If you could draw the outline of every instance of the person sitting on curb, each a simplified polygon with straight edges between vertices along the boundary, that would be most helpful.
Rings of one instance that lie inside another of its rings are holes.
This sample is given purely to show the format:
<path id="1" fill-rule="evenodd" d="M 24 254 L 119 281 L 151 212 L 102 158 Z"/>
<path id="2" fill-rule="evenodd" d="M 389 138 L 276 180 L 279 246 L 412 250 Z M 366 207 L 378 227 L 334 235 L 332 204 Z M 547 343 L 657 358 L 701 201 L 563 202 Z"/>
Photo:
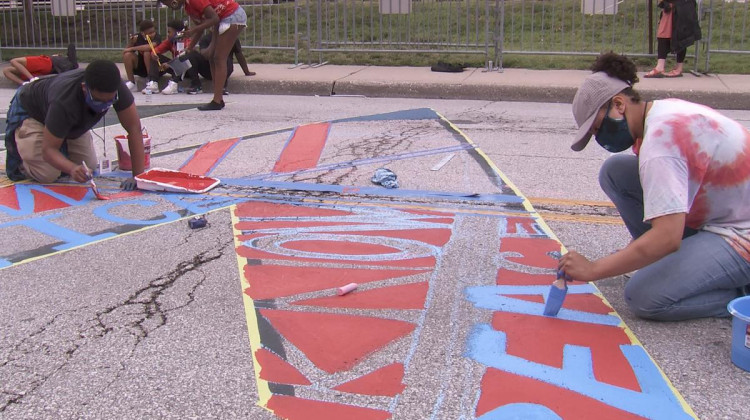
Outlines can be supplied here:
<path id="1" fill-rule="evenodd" d="M 189 46 L 190 39 L 183 40 L 178 36 L 185 28 L 183 21 L 176 19 L 171 21 L 167 25 L 167 39 L 154 46 L 155 57 L 152 53 L 149 59 L 153 60 L 149 64 L 149 81 L 142 93 L 159 93 L 158 80 L 161 75 L 168 73 L 172 75 L 172 78 L 161 92 L 163 94 L 169 95 L 177 93 L 179 88 L 178 84 L 181 80 L 182 74 L 177 74 L 167 63 L 171 60 L 164 54 L 169 51 L 173 58 L 177 58 L 182 50 Z M 177 44 L 183 44 L 179 48 Z"/>
<path id="2" fill-rule="evenodd" d="M 59 74 L 79 67 L 77 60 L 76 50 L 74 44 L 68 44 L 66 55 L 56 54 L 50 56 L 44 55 L 18 57 L 10 59 L 10 66 L 4 68 L 3 73 L 6 78 L 20 85 L 36 77 L 52 74 Z"/>
<path id="3" fill-rule="evenodd" d="M 12 98 L 7 114 L 5 143 L 6 149 L 6 174 L 12 181 L 31 179 L 40 183 L 54 183 L 64 172 L 77 182 L 83 183 L 88 181 L 92 175 L 87 168 L 96 168 L 98 159 L 90 131 L 113 106 L 121 124 L 127 132 L 129 150 L 132 158 L 132 177 L 144 172 L 144 147 L 140 119 L 135 106 L 133 95 L 121 79 L 120 71 L 114 62 L 106 60 L 94 60 L 84 69 L 72 70 L 59 75 L 45 76 L 21 86 Z M 133 190 L 137 186 L 133 177 L 122 182 L 121 187 L 126 190 Z"/>
<path id="4" fill-rule="evenodd" d="M 727 303 L 746 293 L 750 282 L 750 190 L 750 160 L 746 157 L 750 146 L 750 131 L 741 124 L 708 107 L 677 99 L 644 101 L 633 87 L 638 80 L 635 63 L 623 56 L 608 52 L 598 58 L 574 97 L 572 109 L 579 130 L 571 147 L 575 151 L 581 151 L 593 136 L 600 146 L 613 154 L 601 165 L 599 184 L 617 208 L 633 240 L 625 248 L 593 262 L 572 250 L 560 258 L 558 267 L 569 279 L 589 282 L 636 271 L 625 286 L 625 301 L 636 316 L 653 320 L 674 321 L 706 317 L 727 317 Z M 619 154 L 632 147 L 634 154 Z"/>
<path id="5" fill-rule="evenodd" d="M 135 75 L 145 78 L 149 76 L 152 52 L 149 44 L 148 39 L 157 44 L 161 42 L 161 38 L 157 33 L 153 21 L 149 20 L 143 20 L 139 25 L 139 33 L 130 36 L 126 48 L 123 49 L 123 63 L 125 68 L 127 80 L 125 85 L 132 91 L 136 91 Z"/>

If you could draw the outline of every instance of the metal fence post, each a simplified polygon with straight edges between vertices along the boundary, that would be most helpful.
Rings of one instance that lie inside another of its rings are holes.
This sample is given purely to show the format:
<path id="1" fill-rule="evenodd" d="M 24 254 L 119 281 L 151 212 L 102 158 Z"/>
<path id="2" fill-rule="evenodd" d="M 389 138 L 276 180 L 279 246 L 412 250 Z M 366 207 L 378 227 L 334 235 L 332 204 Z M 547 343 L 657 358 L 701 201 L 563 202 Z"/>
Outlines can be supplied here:
<path id="1" fill-rule="evenodd" d="M 494 47 L 494 62 L 497 64 L 499 73 L 503 71 L 504 32 L 505 10 L 505 0 L 495 0 L 495 6 L 493 10 L 494 14 L 495 22 L 493 33 Z"/>
<path id="2" fill-rule="evenodd" d="M 299 65 L 299 26 L 298 13 L 299 7 L 298 0 L 295 0 L 294 11 L 294 65 L 295 67 Z"/>
<path id="3" fill-rule="evenodd" d="M 709 21 L 708 34 L 706 44 L 706 56 L 705 60 L 704 73 L 709 73 L 710 59 L 710 55 L 711 41 L 713 26 L 713 17 L 714 13 L 713 4 L 713 0 L 709 0 L 709 11 L 708 9 L 709 16 Z"/>

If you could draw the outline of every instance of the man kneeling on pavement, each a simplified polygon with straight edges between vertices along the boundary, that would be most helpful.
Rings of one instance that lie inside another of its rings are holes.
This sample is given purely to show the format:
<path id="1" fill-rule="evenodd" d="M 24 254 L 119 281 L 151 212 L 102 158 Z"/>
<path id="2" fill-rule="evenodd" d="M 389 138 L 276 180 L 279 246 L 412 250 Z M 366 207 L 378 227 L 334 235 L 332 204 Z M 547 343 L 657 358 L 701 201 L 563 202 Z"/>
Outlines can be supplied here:
<path id="1" fill-rule="evenodd" d="M 129 150 L 132 158 L 132 177 L 122 182 L 121 187 L 126 190 L 136 189 L 134 177 L 144 171 L 144 149 L 140 118 L 136 110 L 133 95 L 122 80 L 119 70 L 113 61 L 95 60 L 84 69 L 73 70 L 59 75 L 45 76 L 21 86 L 15 93 L 8 110 L 5 142 L 6 148 L 6 174 L 12 180 L 31 179 L 41 183 L 53 183 L 64 173 L 79 183 L 87 182 L 92 177 L 87 167 L 93 168 L 97 166 L 97 156 L 90 131 L 104 116 L 110 107 L 114 107 L 121 125 L 127 132 Z"/>

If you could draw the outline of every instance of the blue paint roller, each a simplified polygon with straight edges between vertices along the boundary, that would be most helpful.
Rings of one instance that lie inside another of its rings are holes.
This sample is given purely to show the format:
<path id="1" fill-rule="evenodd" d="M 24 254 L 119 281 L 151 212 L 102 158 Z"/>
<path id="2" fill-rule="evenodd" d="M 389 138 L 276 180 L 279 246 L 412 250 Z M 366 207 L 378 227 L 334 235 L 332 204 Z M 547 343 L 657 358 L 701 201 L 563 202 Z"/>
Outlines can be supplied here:
<path id="1" fill-rule="evenodd" d="M 557 274 L 557 278 L 550 287 L 550 290 L 548 294 L 543 313 L 546 316 L 556 316 L 561 308 L 568 290 L 565 273 L 560 269 Z"/>

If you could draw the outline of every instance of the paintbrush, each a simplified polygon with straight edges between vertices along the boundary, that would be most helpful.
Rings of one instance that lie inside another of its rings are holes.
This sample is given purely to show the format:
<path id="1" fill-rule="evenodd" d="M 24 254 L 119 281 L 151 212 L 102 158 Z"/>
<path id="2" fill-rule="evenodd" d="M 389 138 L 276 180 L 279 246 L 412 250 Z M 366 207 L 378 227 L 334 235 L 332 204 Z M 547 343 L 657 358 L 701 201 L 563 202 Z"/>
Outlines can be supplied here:
<path id="1" fill-rule="evenodd" d="M 559 270 L 557 274 L 557 279 L 551 284 L 549 293 L 548 293 L 543 314 L 546 316 L 557 316 L 566 296 L 568 289 L 564 271 Z"/>
<path id="2" fill-rule="evenodd" d="M 88 176 L 89 176 L 89 182 L 93 192 L 94 192 L 95 197 L 100 200 L 107 200 L 110 198 L 100 194 L 96 185 L 93 178 L 93 175 L 88 167 L 85 162 L 83 160 L 82 165 L 86 171 Z"/>

